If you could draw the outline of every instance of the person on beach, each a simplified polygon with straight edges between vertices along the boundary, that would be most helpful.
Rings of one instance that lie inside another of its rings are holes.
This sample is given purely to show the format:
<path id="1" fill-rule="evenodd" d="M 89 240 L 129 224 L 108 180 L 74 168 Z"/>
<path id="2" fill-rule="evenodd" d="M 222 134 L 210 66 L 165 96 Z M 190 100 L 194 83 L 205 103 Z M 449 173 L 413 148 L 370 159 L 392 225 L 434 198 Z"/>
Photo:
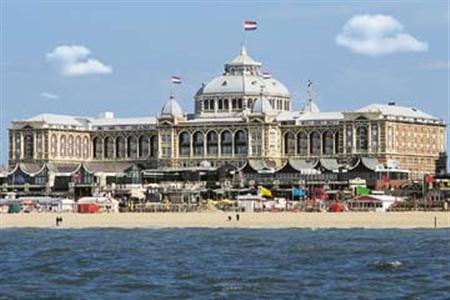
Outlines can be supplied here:
<path id="1" fill-rule="evenodd" d="M 228 216 L 228 221 L 231 221 L 232 219 L 232 217 L 230 216 Z"/>
<path id="2" fill-rule="evenodd" d="M 240 215 L 238 214 L 236 214 L 236 221 L 239 221 L 240 219 Z"/>

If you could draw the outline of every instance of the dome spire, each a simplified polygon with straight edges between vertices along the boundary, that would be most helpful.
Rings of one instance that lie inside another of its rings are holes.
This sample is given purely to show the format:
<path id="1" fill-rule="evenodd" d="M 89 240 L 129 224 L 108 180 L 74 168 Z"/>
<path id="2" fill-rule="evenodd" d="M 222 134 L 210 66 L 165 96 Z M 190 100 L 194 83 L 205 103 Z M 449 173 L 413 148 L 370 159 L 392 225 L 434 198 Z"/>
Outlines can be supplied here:
<path id="1" fill-rule="evenodd" d="M 313 101 L 314 95 L 313 97 L 312 81 L 308 79 L 307 84 L 307 100 L 301 111 L 304 113 L 313 113 L 320 112 L 320 110 L 316 104 Z"/>
<path id="2" fill-rule="evenodd" d="M 240 55 L 243 56 L 247 56 L 247 51 L 245 47 L 244 42 L 241 42 Z"/>

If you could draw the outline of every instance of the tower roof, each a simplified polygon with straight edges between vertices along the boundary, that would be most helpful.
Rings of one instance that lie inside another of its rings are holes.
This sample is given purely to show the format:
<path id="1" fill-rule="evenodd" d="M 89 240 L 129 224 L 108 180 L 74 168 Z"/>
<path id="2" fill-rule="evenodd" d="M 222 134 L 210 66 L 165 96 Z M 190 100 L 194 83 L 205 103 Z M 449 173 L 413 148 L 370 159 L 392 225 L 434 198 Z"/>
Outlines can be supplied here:
<path id="1" fill-rule="evenodd" d="M 226 67 L 228 65 L 232 66 L 243 65 L 248 65 L 261 66 L 261 63 L 256 61 L 247 54 L 247 51 L 244 45 L 241 45 L 241 47 L 239 55 L 234 58 L 230 61 L 226 63 Z"/>
<path id="2" fill-rule="evenodd" d="M 171 96 L 167 102 L 166 102 L 161 111 L 161 115 L 164 116 L 181 116 L 183 115 L 183 111 L 181 107 L 177 101 L 175 100 L 173 96 Z"/>

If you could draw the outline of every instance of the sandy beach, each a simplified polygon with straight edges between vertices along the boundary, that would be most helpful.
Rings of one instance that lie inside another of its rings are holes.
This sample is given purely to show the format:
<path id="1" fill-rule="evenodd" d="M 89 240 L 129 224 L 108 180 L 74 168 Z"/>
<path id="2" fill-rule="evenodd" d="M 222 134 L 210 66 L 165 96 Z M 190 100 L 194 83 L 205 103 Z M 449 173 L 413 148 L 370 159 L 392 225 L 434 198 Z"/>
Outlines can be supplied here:
<path id="1" fill-rule="evenodd" d="M 194 213 L 106 213 L 100 214 L 54 213 L 0 214 L 0 228 L 17 227 L 45 227 L 49 228 L 56 227 L 55 220 L 58 215 L 64 219 L 59 228 L 83 228 L 94 227 L 149 228 L 174 227 L 202 227 L 273 228 L 288 228 L 292 227 L 305 228 L 354 228 L 358 227 L 369 228 L 435 228 L 435 216 L 437 227 L 450 227 L 450 212 L 401 212 L 379 213 L 372 212 L 344 213 L 240 213 L 240 220 L 236 222 L 236 213 L 216 212 Z M 228 216 L 232 216 L 232 221 L 228 221 Z"/>

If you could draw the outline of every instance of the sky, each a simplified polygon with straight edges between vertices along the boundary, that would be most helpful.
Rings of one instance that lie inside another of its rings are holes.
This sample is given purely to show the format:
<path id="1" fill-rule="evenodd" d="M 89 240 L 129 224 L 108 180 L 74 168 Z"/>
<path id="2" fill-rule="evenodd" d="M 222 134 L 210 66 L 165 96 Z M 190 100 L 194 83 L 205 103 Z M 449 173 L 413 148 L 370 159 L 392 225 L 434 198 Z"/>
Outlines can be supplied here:
<path id="1" fill-rule="evenodd" d="M 28 118 L 41 113 L 55 113 L 96 117 L 103 111 L 113 111 L 118 117 L 151 116 L 158 114 L 169 95 L 169 82 L 172 75 L 181 75 L 183 83 L 174 88 L 175 95 L 185 111 L 192 112 L 194 108 L 193 96 L 200 85 L 223 73 L 223 64 L 238 54 L 243 39 L 249 55 L 263 63 L 263 68 L 287 86 L 293 98 L 293 108 L 298 110 L 305 101 L 307 79 L 312 80 L 316 102 L 322 111 L 353 110 L 371 103 L 395 102 L 400 105 L 414 106 L 447 121 L 449 113 L 449 1 L 369 1 L 241 2 L 222 2 L 72 1 L 15 1 L 1 0 L 1 6 L 1 73 L 1 119 L 0 164 L 7 161 L 7 130 L 12 120 Z M 244 33 L 243 20 L 255 20 L 258 24 L 258 30 Z"/>

